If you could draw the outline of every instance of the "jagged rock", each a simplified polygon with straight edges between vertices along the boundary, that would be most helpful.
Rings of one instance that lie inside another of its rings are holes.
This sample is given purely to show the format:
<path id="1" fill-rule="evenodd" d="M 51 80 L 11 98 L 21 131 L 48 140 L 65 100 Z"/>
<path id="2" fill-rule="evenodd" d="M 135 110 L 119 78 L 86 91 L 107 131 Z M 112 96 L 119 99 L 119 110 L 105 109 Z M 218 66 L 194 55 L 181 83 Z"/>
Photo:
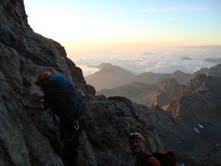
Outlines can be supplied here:
<path id="1" fill-rule="evenodd" d="M 151 123 L 147 121 L 148 112 L 154 112 L 151 110 L 147 110 L 141 106 L 134 106 L 132 102 L 126 98 L 122 97 L 113 97 L 107 98 L 103 96 L 98 96 L 89 100 L 88 106 L 89 110 L 85 121 L 86 127 L 86 131 L 88 138 L 92 144 L 93 150 L 94 151 L 92 156 L 95 156 L 98 165 L 110 165 L 108 166 L 117 165 L 133 165 L 133 157 L 128 146 L 128 137 L 131 132 L 137 131 L 145 134 L 145 136 L 151 144 L 150 150 L 154 151 L 158 148 L 162 148 L 163 145 L 157 145 L 157 140 L 159 144 L 160 144 L 159 138 L 154 130 Z"/>
<path id="2" fill-rule="evenodd" d="M 220 103 L 221 99 L 221 77 L 210 77 L 201 74 L 194 78 L 186 88 L 184 94 L 180 99 L 175 101 L 168 106 L 167 111 L 175 117 L 179 119 L 187 126 L 194 131 L 195 139 L 198 140 L 196 144 L 195 140 L 192 147 L 195 154 L 200 153 L 206 152 L 210 154 L 208 157 L 209 159 L 216 158 L 217 164 L 221 162 L 220 158 L 221 154 L 220 153 L 219 148 L 217 148 L 217 152 L 213 153 L 213 149 L 217 143 L 219 143 L 221 139 L 221 135 L 219 131 L 221 124 L 219 120 L 221 117 L 220 111 L 221 105 Z M 203 128 L 198 125 L 200 124 Z M 195 135 L 198 134 L 198 136 Z"/>
<path id="3" fill-rule="evenodd" d="M 155 96 L 155 105 L 157 105 L 161 107 L 170 103 L 177 98 L 181 97 L 183 94 L 184 86 L 179 84 L 175 79 L 174 79 L 171 78 L 161 82 L 159 89 L 156 93 Z"/>
<path id="4" fill-rule="evenodd" d="M 186 83 L 190 80 L 191 76 L 191 74 L 180 72 L 182 71 L 177 71 L 172 74 L 160 74 L 148 72 L 135 76 L 132 83 L 128 82 L 127 84 L 110 89 L 104 89 L 100 91 L 96 91 L 98 95 L 102 94 L 108 96 L 124 96 L 135 102 L 139 104 L 143 104 L 149 106 L 153 104 L 163 107 L 164 107 L 176 98 L 181 96 L 183 91 L 184 85 L 180 85 Z"/>
<path id="5" fill-rule="evenodd" d="M 5 165 L 55 165 L 59 166 L 63 165 L 61 160 L 54 152 L 49 143 L 47 139 L 41 135 L 33 124 L 30 117 L 27 116 L 27 112 L 23 108 L 18 99 L 18 96 L 8 83 L 6 78 L 5 78 L 3 73 L 1 71 L 0 78 L 0 92 L 1 90 L 0 99 L 0 123 L 1 127 L 0 132 L 0 138 L 1 154 L 0 165 L 4 166 Z"/>
<path id="6" fill-rule="evenodd" d="M 203 68 L 198 71 L 194 73 L 193 74 L 193 78 L 200 74 L 203 74 L 207 76 L 220 77 L 221 77 L 221 64 L 219 64 L 213 67 L 208 69 L 209 68 Z"/>

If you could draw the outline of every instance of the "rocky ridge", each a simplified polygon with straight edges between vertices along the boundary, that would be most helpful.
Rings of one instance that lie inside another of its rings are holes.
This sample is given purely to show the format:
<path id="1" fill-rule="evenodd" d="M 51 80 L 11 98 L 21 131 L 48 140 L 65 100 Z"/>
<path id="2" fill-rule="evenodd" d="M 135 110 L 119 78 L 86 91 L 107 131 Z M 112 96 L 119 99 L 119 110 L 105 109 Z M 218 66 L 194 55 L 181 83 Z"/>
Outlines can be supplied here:
<path id="1" fill-rule="evenodd" d="M 193 146 L 193 153 L 200 153 L 205 150 L 211 158 L 219 156 L 221 157 L 220 152 L 220 144 L 221 136 L 219 130 L 221 126 L 219 119 L 221 119 L 220 109 L 221 107 L 220 101 L 221 99 L 221 87 L 220 89 L 221 77 L 212 77 L 204 75 L 199 75 L 191 81 L 184 91 L 184 95 L 179 99 L 170 104 L 167 110 L 170 114 L 184 122 L 186 126 L 193 129 L 199 140 L 198 144 L 202 145 L 199 147 Z M 220 164 L 220 159 L 219 162 Z"/>
<path id="2" fill-rule="evenodd" d="M 183 95 L 184 88 L 185 86 L 180 84 L 174 79 L 171 78 L 164 81 L 162 81 L 160 85 L 158 90 L 156 91 L 155 96 L 155 100 L 154 98 L 155 104 L 161 107 L 163 107 L 175 100 Z"/>
<path id="3" fill-rule="evenodd" d="M 158 73 L 146 72 L 136 75 L 131 71 L 129 71 L 119 66 L 110 64 L 111 63 L 103 63 L 97 66 L 91 66 L 89 67 L 94 67 L 100 69 L 100 70 L 90 75 L 85 77 L 86 81 L 90 84 L 94 86 L 97 92 L 98 91 L 99 92 L 103 90 L 107 90 L 121 87 L 129 85 L 129 84 L 140 83 L 152 85 L 153 84 L 157 84 L 167 79 L 173 78 L 181 84 L 185 84 L 191 79 L 192 75 L 188 73 L 184 73 L 184 72 L 178 70 L 173 73 L 169 74 L 162 74 Z"/>

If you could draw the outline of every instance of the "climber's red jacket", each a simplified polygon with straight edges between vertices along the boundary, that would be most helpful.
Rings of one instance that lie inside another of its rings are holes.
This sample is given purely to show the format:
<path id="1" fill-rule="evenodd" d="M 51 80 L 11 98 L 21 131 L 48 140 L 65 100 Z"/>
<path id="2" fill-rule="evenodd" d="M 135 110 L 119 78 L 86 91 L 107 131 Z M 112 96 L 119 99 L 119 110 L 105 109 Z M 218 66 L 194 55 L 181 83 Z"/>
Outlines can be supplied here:
<path id="1" fill-rule="evenodd" d="M 145 151 L 143 152 L 139 153 L 141 154 L 136 155 L 136 162 L 135 166 L 161 166 L 160 162 L 154 157 L 152 156 L 151 155 L 149 152 Z M 148 157 L 149 156 L 151 157 Z"/>

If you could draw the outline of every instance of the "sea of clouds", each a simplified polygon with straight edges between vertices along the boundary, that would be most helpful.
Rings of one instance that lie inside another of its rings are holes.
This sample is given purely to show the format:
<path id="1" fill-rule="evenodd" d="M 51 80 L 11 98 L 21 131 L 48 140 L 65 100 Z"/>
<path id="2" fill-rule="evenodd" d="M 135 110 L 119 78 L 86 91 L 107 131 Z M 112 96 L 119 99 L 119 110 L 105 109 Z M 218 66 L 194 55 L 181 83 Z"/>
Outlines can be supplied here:
<path id="1" fill-rule="evenodd" d="M 209 68 L 214 66 L 219 63 L 212 63 L 205 60 L 208 58 L 221 58 L 221 47 L 217 47 L 213 46 L 214 47 L 179 47 L 173 48 L 157 49 L 149 51 L 149 50 L 139 53 L 118 53 L 113 51 L 104 53 L 100 52 L 94 53 L 76 58 L 71 58 L 75 63 L 78 66 L 82 69 L 84 76 L 87 76 L 94 73 L 100 69 L 90 66 L 96 66 L 102 63 L 110 63 L 119 66 L 132 72 L 138 74 L 145 72 L 164 73 L 172 73 L 177 70 L 180 70 L 187 73 L 192 73 L 200 69 L 205 67 Z"/>

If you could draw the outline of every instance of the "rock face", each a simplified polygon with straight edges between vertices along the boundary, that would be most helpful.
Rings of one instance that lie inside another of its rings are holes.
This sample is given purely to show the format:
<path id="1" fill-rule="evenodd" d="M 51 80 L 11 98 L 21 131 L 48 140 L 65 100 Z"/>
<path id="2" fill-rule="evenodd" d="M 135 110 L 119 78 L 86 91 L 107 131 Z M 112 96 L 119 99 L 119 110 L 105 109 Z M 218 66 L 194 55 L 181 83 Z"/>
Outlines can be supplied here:
<path id="1" fill-rule="evenodd" d="M 192 146 L 193 153 L 202 155 L 204 151 L 208 153 L 207 157 L 211 159 L 215 157 L 219 166 L 221 163 L 220 156 L 221 158 L 220 149 L 221 151 L 220 144 L 221 136 L 220 132 L 221 122 L 220 123 L 221 115 L 220 111 L 221 105 L 221 77 L 212 77 L 201 74 L 194 78 L 190 83 L 184 90 L 184 95 L 180 99 L 175 101 L 167 108 L 167 112 L 168 112 L 181 121 L 185 123 L 185 127 L 186 126 L 194 131 L 195 138 L 194 139 L 199 141 L 193 143 Z"/>
<path id="2" fill-rule="evenodd" d="M 188 116 L 183 108 L 184 101 L 191 105 L 197 98 L 197 92 L 200 94 L 206 94 L 207 99 L 215 100 L 217 104 L 209 101 L 206 108 L 217 113 L 220 107 L 219 100 L 219 93 L 210 88 L 213 83 L 210 79 L 203 84 L 202 88 L 198 88 L 198 82 L 192 82 L 194 88 L 190 90 L 185 90 L 187 94 L 194 94 L 190 102 L 188 98 L 182 98 L 169 107 L 174 112 L 184 119 L 176 119 L 168 113 L 157 107 L 151 108 L 133 103 L 128 99 L 123 97 L 117 97 L 93 96 L 96 90 L 91 86 L 87 85 L 83 77 L 81 69 L 77 67 L 71 60 L 67 58 L 65 50 L 59 43 L 35 33 L 28 24 L 23 1 L 21 0 L 6 0 L 0 3 L 0 127 L 0 166 L 43 166 L 47 165 L 60 166 L 64 165 L 60 152 L 59 127 L 57 118 L 52 115 L 50 111 L 37 111 L 25 110 L 22 105 L 21 98 L 25 103 L 30 102 L 30 93 L 41 93 L 34 83 L 39 72 L 46 70 L 53 72 L 63 72 L 73 78 L 81 88 L 88 96 L 88 110 L 85 115 L 85 129 L 80 137 L 76 157 L 76 162 L 72 165 L 85 166 L 100 166 L 104 165 L 111 166 L 130 166 L 134 165 L 134 161 L 128 146 L 128 136 L 130 132 L 139 132 L 143 133 L 149 144 L 149 150 L 152 152 L 164 148 L 174 149 L 179 153 L 183 153 L 185 157 L 183 162 L 190 165 L 202 165 L 209 162 L 210 165 L 220 164 L 220 154 L 219 143 L 220 137 L 218 133 L 211 124 L 215 121 L 215 126 L 219 126 L 219 121 L 216 121 L 212 117 L 210 122 L 201 124 L 210 130 L 206 130 L 206 134 L 217 132 L 216 138 L 211 138 L 212 144 L 208 146 L 209 141 L 203 135 L 203 141 L 198 141 L 202 138 L 195 135 L 191 127 L 200 121 L 190 120 L 186 126 L 185 121 Z M 208 111 L 199 116 L 204 120 Z M 209 148 L 203 148 L 196 152 L 204 143 Z M 196 89 L 210 90 L 208 92 L 202 91 Z M 214 87 L 219 85 L 214 83 Z M 202 103 L 204 98 L 200 98 Z M 192 109 L 188 109 L 190 113 Z M 216 146 L 212 145 L 216 142 Z M 195 146 L 193 150 L 193 142 Z"/>
<path id="3" fill-rule="evenodd" d="M 27 16 L 24 9 L 24 5 L 22 0 L 16 1 L 11 0 L 7 0 L 1 3 L 0 14 L 1 14 L 0 21 L 1 21 L 0 25 L 0 44 L 1 64 L 0 69 L 4 74 L 7 79 L 13 84 L 13 89 L 22 90 L 23 85 L 28 88 L 31 88 L 31 85 L 24 85 L 25 84 L 36 78 L 34 78 L 41 70 L 47 70 L 64 72 L 70 75 L 72 69 L 72 75 L 78 84 L 83 89 L 87 89 L 86 86 L 87 86 L 80 69 L 75 66 L 73 62 L 72 63 L 73 67 L 69 68 L 70 61 L 67 57 L 64 48 L 58 43 L 50 39 L 48 39 L 38 34 L 33 32 L 33 31 L 28 24 L 27 20 Z M 77 75 L 75 71 L 80 74 Z"/>
<path id="4" fill-rule="evenodd" d="M 159 88 L 157 92 L 156 91 L 155 100 L 155 104 L 156 104 L 161 107 L 165 106 L 170 103 L 177 98 L 181 97 L 183 94 L 184 86 L 181 85 L 174 79 L 171 78 L 166 80 L 161 83 Z"/>
<path id="5" fill-rule="evenodd" d="M 27 165 L 64 165 L 61 159 L 55 152 L 56 143 L 51 145 L 52 138 L 54 139 L 58 133 L 58 128 L 52 123 L 52 119 L 49 113 L 44 113 L 40 112 L 37 116 L 35 113 L 25 111 L 19 99 L 23 98 L 25 102 L 28 102 L 29 93 L 39 92 L 39 90 L 34 83 L 36 79 L 36 75 L 40 72 L 46 70 L 63 72 L 72 76 L 73 78 L 86 94 L 95 94 L 95 90 L 85 82 L 82 74 L 81 69 L 77 68 L 73 63 L 70 65 L 70 60 L 66 57 L 66 53 L 63 47 L 58 43 L 50 39 L 45 38 L 38 34 L 34 33 L 28 24 L 23 1 L 6 0 L 1 2 L 0 7 L 0 122 L 1 126 L 0 133 L 0 165 Z M 42 125 L 39 124 L 40 121 Z"/>
<path id="6" fill-rule="evenodd" d="M 148 114 L 154 113 L 152 109 L 147 109 L 141 106 L 135 105 L 129 100 L 123 97 L 113 97 L 107 98 L 104 96 L 98 96 L 91 99 L 89 103 L 89 110 L 86 119 L 86 132 L 93 151 L 90 155 L 95 157 L 98 165 L 107 165 L 111 166 L 116 165 L 134 165 L 133 158 L 129 149 L 128 144 L 128 134 L 135 131 L 145 133 L 145 137 L 149 139 L 150 143 L 150 151 L 154 151 L 158 148 L 162 148 L 159 138 L 152 126 L 151 122 L 147 122 Z"/>

